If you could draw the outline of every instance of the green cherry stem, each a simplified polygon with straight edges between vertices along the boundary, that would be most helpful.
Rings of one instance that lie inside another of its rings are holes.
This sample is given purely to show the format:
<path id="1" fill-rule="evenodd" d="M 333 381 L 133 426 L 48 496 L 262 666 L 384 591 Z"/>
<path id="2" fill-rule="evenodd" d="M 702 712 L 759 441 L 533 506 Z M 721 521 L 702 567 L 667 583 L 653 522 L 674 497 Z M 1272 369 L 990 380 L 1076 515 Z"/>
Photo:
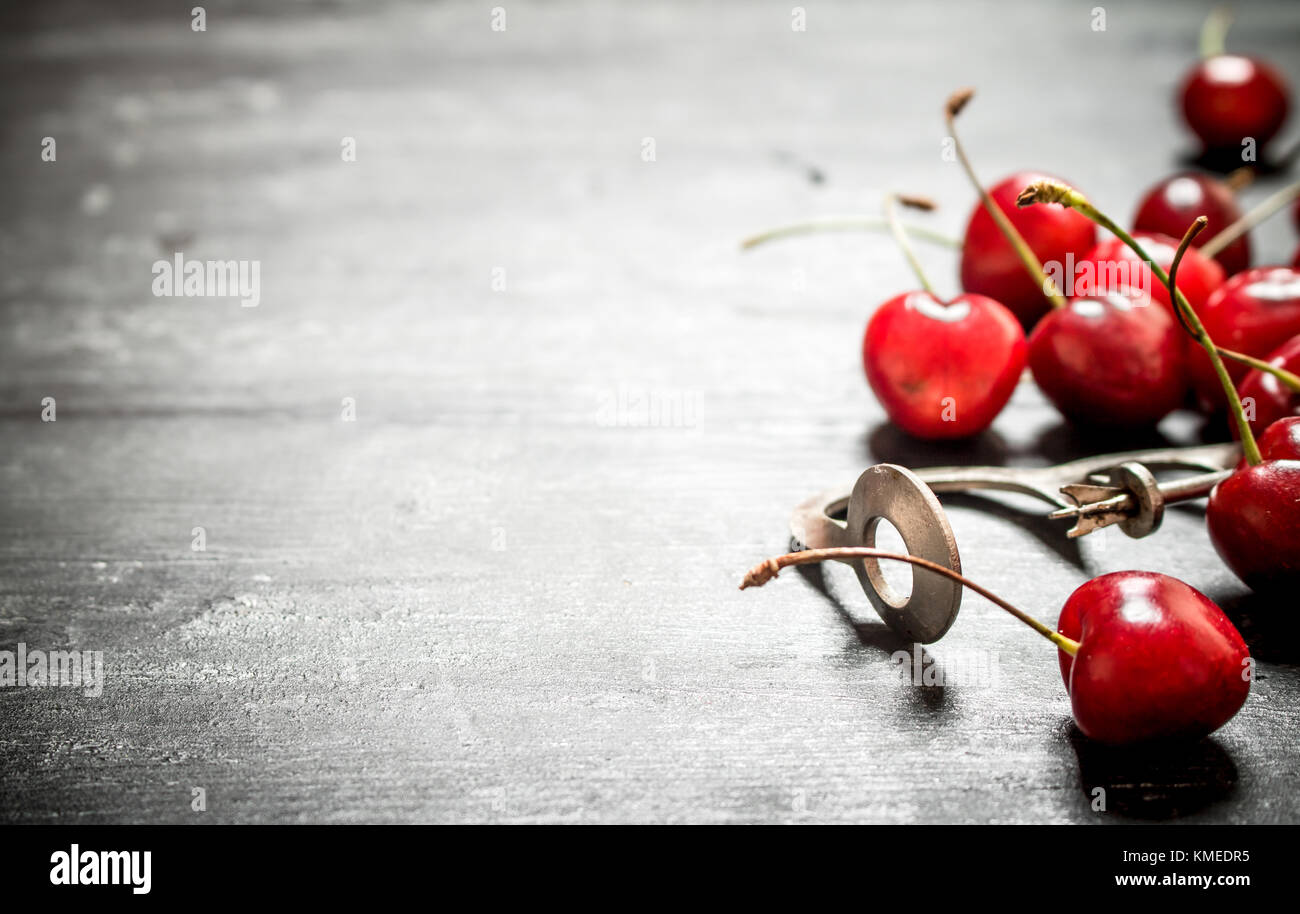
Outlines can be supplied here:
<path id="1" fill-rule="evenodd" d="M 876 231 L 889 231 L 888 221 L 878 217 L 862 215 L 845 215 L 841 216 L 828 216 L 777 227 L 744 239 L 740 246 L 742 250 L 748 250 L 771 241 L 804 235 L 839 232 Z M 915 237 L 937 245 L 956 249 L 961 247 L 961 241 L 923 227 L 908 226 L 908 231 Z"/>
<path id="2" fill-rule="evenodd" d="M 1207 257 L 1213 258 L 1253 228 L 1269 218 L 1300 195 L 1300 182 L 1296 182 L 1275 192 L 1255 207 L 1200 246 L 1199 252 Z"/>
<path id="3" fill-rule="evenodd" d="M 1300 377 L 1278 365 L 1246 354 L 1215 345 L 1215 349 L 1221 357 L 1232 359 L 1249 367 L 1275 376 L 1282 385 L 1295 392 L 1300 394 Z M 1176 259 L 1172 262 L 1167 285 L 1173 285 L 1177 267 L 1189 243 L 1205 226 L 1204 217 L 1199 217 L 1190 227 L 1176 253 Z M 1201 343 L 1201 338 L 1188 324 L 1181 310 L 1175 309 L 1176 315 L 1186 331 Z M 1204 245 L 1200 250 L 1204 252 Z"/>
<path id="4" fill-rule="evenodd" d="M 891 193 L 887 195 L 884 202 L 885 218 L 896 241 L 923 289 L 932 296 L 938 297 L 926 276 L 897 213 L 897 203 L 901 202 L 912 207 L 927 210 L 934 208 L 934 204 L 927 199 Z"/>
<path id="5" fill-rule="evenodd" d="M 1043 180 L 1033 183 L 1022 191 L 1017 200 L 1019 206 L 1054 202 L 1072 208 L 1118 237 L 1144 261 L 1161 283 L 1169 287 L 1171 298 L 1177 312 L 1188 324 L 1192 334 L 1205 349 L 1228 399 L 1230 411 L 1236 420 L 1241 431 L 1243 450 L 1250 464 L 1258 464 L 1262 459 L 1243 411 L 1239 395 L 1228 374 L 1219 350 L 1213 343 L 1198 316 L 1179 289 L 1170 282 L 1170 278 L 1129 233 L 1104 214 L 1097 210 L 1085 196 L 1075 189 L 1061 182 L 1050 180 Z M 1198 217 L 1197 223 L 1203 228 L 1204 217 Z M 1184 247 L 1189 241 L 1185 237 Z"/>
<path id="6" fill-rule="evenodd" d="M 1267 361 L 1222 347 L 1215 346 L 1221 356 L 1232 359 L 1251 368 L 1273 376 L 1284 386 L 1294 392 L 1300 394 L 1300 376 Z"/>
<path id="7" fill-rule="evenodd" d="M 1203 22 L 1199 37 L 1199 53 L 1204 60 L 1225 53 L 1226 45 L 1226 36 L 1233 22 L 1233 13 L 1231 7 L 1227 5 L 1221 5 L 1214 8 L 1207 16 Z"/>
<path id="8" fill-rule="evenodd" d="M 1204 215 L 1197 217 L 1182 238 L 1171 265 L 1166 281 L 1172 300 L 1177 297 L 1181 320 L 1184 316 L 1195 325 L 1194 329 L 1183 325 L 1202 345 L 1210 356 L 1217 375 L 1229 399 L 1230 407 L 1240 433 L 1244 455 L 1251 466 L 1262 463 L 1262 457 L 1248 421 L 1245 416 L 1236 387 L 1232 382 L 1218 353 L 1199 318 L 1177 289 L 1175 284 L 1177 270 L 1186 251 L 1196 236 L 1206 227 L 1208 221 Z"/>
<path id="9" fill-rule="evenodd" d="M 905 562 L 941 575 L 957 582 L 1003 609 L 1050 641 L 1071 656 L 1076 656 L 1081 644 L 1055 631 L 1000 597 L 953 570 L 941 565 L 913 555 L 888 552 L 868 547 L 837 547 L 796 552 L 764 560 L 747 572 L 740 586 L 741 590 L 751 587 L 759 587 L 778 575 L 782 568 L 834 560 L 873 558 Z"/>
<path id="10" fill-rule="evenodd" d="M 986 211 L 994 221 L 1003 236 L 1016 252 L 1027 272 L 1053 307 L 1058 309 L 1066 307 L 1067 302 L 1050 278 L 1046 275 L 1043 265 L 1029 245 L 987 191 L 976 174 L 956 130 L 955 119 L 974 95 L 974 89 L 966 88 L 952 94 L 945 105 L 945 120 L 959 161 L 969 180 L 977 192 Z"/>

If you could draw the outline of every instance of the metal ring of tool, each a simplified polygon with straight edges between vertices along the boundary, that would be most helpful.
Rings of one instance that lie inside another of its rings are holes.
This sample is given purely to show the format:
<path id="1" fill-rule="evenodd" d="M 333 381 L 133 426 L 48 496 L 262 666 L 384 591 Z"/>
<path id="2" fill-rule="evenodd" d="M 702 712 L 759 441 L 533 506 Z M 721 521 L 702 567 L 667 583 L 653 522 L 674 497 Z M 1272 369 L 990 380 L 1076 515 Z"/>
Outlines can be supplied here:
<path id="1" fill-rule="evenodd" d="M 1157 530 L 1163 521 L 1164 501 L 1156 478 L 1146 466 L 1137 462 L 1126 462 L 1117 467 L 1114 473 L 1114 480 L 1130 493 L 1138 509 L 1138 513 L 1120 522 L 1120 529 L 1131 538 L 1142 538 Z"/>
<path id="2" fill-rule="evenodd" d="M 848 507 L 847 533 L 865 546 L 873 547 L 879 521 L 886 518 L 899 531 L 908 552 L 961 573 L 959 553 L 946 515 L 935 494 L 910 471 L 897 465 L 881 464 L 869 468 L 857 479 Z M 898 596 L 885 582 L 877 559 L 869 558 L 854 563 L 854 568 L 873 607 L 891 629 L 910 640 L 924 644 L 939 640 L 954 623 L 961 603 L 962 587 L 956 582 L 912 565 L 912 593 L 907 597 Z"/>
<path id="3" fill-rule="evenodd" d="M 860 475 L 848 499 L 819 496 L 802 504 L 792 520 L 792 542 L 796 548 L 829 548 L 839 546 L 874 546 L 879 520 L 887 520 L 897 529 L 909 553 L 960 572 L 960 560 L 955 540 L 943 508 L 930 488 L 908 469 L 888 463 L 870 467 Z M 962 596 L 962 586 L 944 577 L 912 566 L 912 592 L 907 598 L 897 594 L 885 582 L 877 559 L 849 560 L 874 610 L 892 630 L 908 640 L 924 644 L 932 643 L 944 635 L 956 619 Z M 847 509 L 847 520 L 842 523 L 833 517 Z"/>

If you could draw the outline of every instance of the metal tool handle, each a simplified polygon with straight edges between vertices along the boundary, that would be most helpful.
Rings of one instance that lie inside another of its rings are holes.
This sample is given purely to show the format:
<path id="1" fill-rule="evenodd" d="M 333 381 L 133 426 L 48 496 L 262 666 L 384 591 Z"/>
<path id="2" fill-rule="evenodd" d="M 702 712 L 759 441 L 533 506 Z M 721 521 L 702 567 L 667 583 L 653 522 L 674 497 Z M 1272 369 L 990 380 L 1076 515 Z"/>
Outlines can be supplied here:
<path id="1" fill-rule="evenodd" d="M 924 482 L 936 493 L 988 490 L 1010 491 L 1031 495 L 1058 507 L 1063 507 L 1069 504 L 1058 495 L 1059 485 L 1055 485 L 1055 479 L 1033 469 L 997 467 L 940 467 L 916 470 L 915 475 Z"/>
<path id="2" fill-rule="evenodd" d="M 1060 489 L 1067 484 L 1085 481 L 1094 474 L 1113 469 L 1127 463 L 1140 463 L 1151 469 L 1186 469 L 1207 472 L 1220 471 L 1230 468 L 1240 456 L 1240 445 L 1228 443 L 1187 447 L 1141 450 L 1088 457 L 1052 466 L 1036 468 L 1010 467 L 938 467 L 915 470 L 915 475 L 937 493 L 982 490 L 1012 491 L 1034 496 L 1058 508 L 1072 507 L 1074 503 L 1062 496 Z"/>

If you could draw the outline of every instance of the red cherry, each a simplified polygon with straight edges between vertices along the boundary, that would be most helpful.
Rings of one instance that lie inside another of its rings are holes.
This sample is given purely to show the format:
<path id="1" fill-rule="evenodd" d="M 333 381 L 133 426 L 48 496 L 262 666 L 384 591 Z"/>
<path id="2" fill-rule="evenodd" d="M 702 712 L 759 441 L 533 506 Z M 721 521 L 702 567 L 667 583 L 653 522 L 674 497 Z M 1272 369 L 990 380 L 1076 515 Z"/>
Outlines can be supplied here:
<path id="1" fill-rule="evenodd" d="M 879 307 L 868 322 L 863 342 L 863 361 L 868 382 L 892 421 L 905 431 L 920 438 L 941 439 L 971 436 L 987 428 L 1008 401 L 1025 366 L 1026 344 L 1023 331 L 1011 312 L 994 300 L 980 295 L 961 295 L 946 304 L 927 292 L 915 291 L 896 296 Z"/>
<path id="2" fill-rule="evenodd" d="M 1149 265 L 1120 239 L 1112 237 L 1099 243 L 1083 259 L 1093 264 L 1097 291 L 1106 291 L 1122 286 L 1136 286 L 1149 292 L 1152 298 L 1166 306 L 1172 312 L 1173 307 L 1167 286 L 1153 275 Z M 1225 280 L 1225 272 L 1217 262 L 1202 255 L 1190 247 L 1183 256 L 1177 275 L 1179 289 L 1198 313 L 1209 297 Z M 1134 237 L 1158 266 L 1168 273 L 1179 244 L 1178 240 L 1163 234 L 1134 231 Z"/>
<path id="3" fill-rule="evenodd" d="M 961 284 L 966 292 L 990 297 L 1002 303 L 1014 313 L 1026 327 L 1031 327 L 1050 307 L 1040 284 L 1030 277 L 1013 247 L 1007 242 L 982 204 L 976 203 L 965 232 L 960 265 Z M 1096 237 L 1095 227 L 1086 217 L 1056 203 L 1024 209 L 1016 206 L 1017 195 L 1028 185 L 1047 176 L 1036 172 L 1021 172 L 1008 177 L 990 189 L 989 194 L 1042 263 L 1065 263 L 1068 255 L 1079 258 L 1094 245 Z"/>
<path id="4" fill-rule="evenodd" d="M 1185 348 L 1182 331 L 1171 312 L 1154 304 L 1149 297 L 1126 291 L 1072 299 L 1065 308 L 1054 310 L 1041 320 L 1030 336 L 1028 362 L 1034 378 L 1043 393 L 1065 417 L 1087 424 L 1126 427 L 1153 425 L 1181 404 L 1186 393 Z"/>
<path id="5" fill-rule="evenodd" d="M 1212 491 L 1207 505 L 1206 522 L 1211 540 L 1222 559 L 1241 580 L 1256 591 L 1294 594 L 1300 583 L 1300 420 L 1289 418 L 1273 423 L 1259 442 L 1264 461 L 1257 465 L 1240 467 Z"/>
<path id="6" fill-rule="evenodd" d="M 1238 631 L 1215 603 L 1182 581 L 1159 573 L 1128 571 L 1103 575 L 1080 586 L 1068 599 L 1060 614 L 1058 632 L 1081 643 L 1076 657 L 1059 651 L 1060 666 L 1078 728 L 1089 737 L 1112 745 L 1169 737 L 1194 738 L 1208 734 L 1226 723 L 1243 705 L 1249 692 L 1248 649 Z"/>
<path id="7" fill-rule="evenodd" d="M 1238 386 L 1238 391 L 1244 405 L 1248 398 L 1252 402 L 1254 418 L 1250 420 L 1252 431 L 1257 435 L 1284 417 L 1296 415 L 1300 416 L 1300 394 L 1294 392 L 1284 385 L 1273 375 L 1253 368 Z M 1267 356 L 1266 362 L 1296 374 L 1300 374 L 1300 334 L 1283 344 Z M 1239 436 L 1237 422 L 1229 422 L 1235 438 Z"/>
<path id="8" fill-rule="evenodd" d="M 1213 294 L 1198 313 L 1210 337 L 1218 346 L 1260 358 L 1266 357 L 1283 343 L 1300 332 L 1300 271 L 1286 267 L 1261 267 L 1232 276 Z M 1221 385 L 1205 352 L 1197 346 L 1190 356 L 1191 376 L 1202 405 L 1208 409 L 1222 408 L 1226 401 Z M 1233 383 L 1240 381 L 1248 371 L 1247 367 L 1232 360 L 1224 360 Z"/>
<path id="9" fill-rule="evenodd" d="M 1239 152 L 1245 139 L 1250 138 L 1261 148 L 1279 132 L 1289 110 L 1289 91 L 1284 78 L 1269 65 L 1260 60 L 1237 55 L 1221 54 L 1201 60 L 1188 74 L 1182 87 L 1182 110 L 1187 123 L 1200 138 L 1207 149 L 1232 149 Z"/>
<path id="10" fill-rule="evenodd" d="M 1166 178 L 1150 189 L 1142 199 L 1133 222 L 1134 231 L 1161 233 L 1173 239 L 1181 239 L 1189 226 L 1201 214 L 1208 218 L 1207 228 L 1193 242 L 1193 246 L 1199 246 L 1243 216 L 1231 187 L 1221 180 L 1200 173 L 1183 173 Z M 1229 276 L 1249 268 L 1251 258 L 1249 234 L 1241 236 L 1215 257 Z"/>
<path id="11" fill-rule="evenodd" d="M 1094 579 L 1075 590 L 1062 608 L 1057 632 L 949 567 L 921 557 L 856 545 L 797 551 L 762 561 L 746 573 L 739 589 L 762 586 L 785 568 L 834 560 L 887 559 L 926 568 L 984 596 L 1058 646 L 1060 667 L 1078 727 L 1088 737 L 1113 745 L 1172 738 L 1190 739 L 1202 736 L 1225 724 L 1243 706 L 1252 681 L 1248 649 L 1239 633 L 1215 603 L 1185 583 L 1162 574 L 1134 571 L 1113 573 Z"/>
<path id="12" fill-rule="evenodd" d="M 1264 460 L 1300 460 L 1300 417 L 1289 417 L 1274 421 L 1262 434 L 1257 435 L 1257 444 Z M 1251 465 L 1244 455 L 1238 462 L 1236 469 L 1243 470 Z"/>
<path id="13" fill-rule="evenodd" d="M 1273 422 L 1258 439 L 1257 443 L 1265 460 L 1300 460 L 1300 416 L 1290 416 Z"/>

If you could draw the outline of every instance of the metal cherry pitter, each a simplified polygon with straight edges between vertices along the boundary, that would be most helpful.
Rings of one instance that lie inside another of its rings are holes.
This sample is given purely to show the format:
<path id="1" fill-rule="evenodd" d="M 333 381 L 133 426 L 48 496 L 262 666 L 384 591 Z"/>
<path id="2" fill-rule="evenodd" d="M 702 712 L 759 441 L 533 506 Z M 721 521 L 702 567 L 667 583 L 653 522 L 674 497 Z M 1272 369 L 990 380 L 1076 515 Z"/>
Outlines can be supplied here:
<path id="1" fill-rule="evenodd" d="M 1131 538 L 1148 536 L 1161 525 L 1165 504 L 1202 497 L 1230 474 L 1242 451 L 1236 443 L 1136 451 L 1096 456 L 1042 468 L 977 467 L 938 467 L 912 470 L 885 462 L 864 470 L 849 494 L 841 490 L 825 492 L 802 503 L 791 516 L 791 550 L 874 546 L 877 526 L 885 518 L 897 529 L 910 553 L 961 573 L 958 547 L 937 494 L 986 490 L 1017 492 L 1035 497 L 1053 506 L 1049 517 L 1074 521 L 1066 536 L 1078 537 L 1115 523 Z M 852 567 L 876 612 L 892 630 L 911 641 L 927 644 L 939 640 L 956 620 L 961 601 L 961 584 L 913 566 L 912 594 L 904 598 L 889 587 L 875 558 L 838 559 Z M 1162 483 L 1156 472 L 1194 472 Z"/>

